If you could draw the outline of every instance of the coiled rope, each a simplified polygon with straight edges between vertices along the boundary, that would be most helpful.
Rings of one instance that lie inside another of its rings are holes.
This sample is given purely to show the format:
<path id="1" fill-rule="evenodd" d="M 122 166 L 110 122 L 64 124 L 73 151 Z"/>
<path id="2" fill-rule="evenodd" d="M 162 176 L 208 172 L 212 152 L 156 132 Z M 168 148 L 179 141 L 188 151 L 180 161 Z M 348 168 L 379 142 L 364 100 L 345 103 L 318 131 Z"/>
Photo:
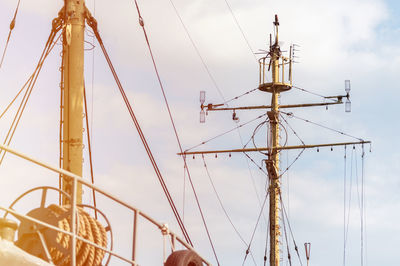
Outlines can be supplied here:
<path id="1" fill-rule="evenodd" d="M 99 246 L 106 248 L 107 246 L 107 236 L 105 228 L 94 218 L 81 208 L 77 206 L 77 235 Z M 47 247 L 55 265 L 66 266 L 71 264 L 71 256 L 69 252 L 71 240 L 71 236 L 58 231 L 55 235 L 55 239 L 46 239 Z M 76 243 L 76 252 L 77 256 L 76 261 L 76 265 L 81 266 L 86 265 L 84 266 L 100 265 L 106 252 L 78 239 Z M 56 224 L 60 229 L 67 231 L 71 231 L 71 209 L 70 205 L 61 206 L 52 204 L 46 208 L 50 213 Z"/>

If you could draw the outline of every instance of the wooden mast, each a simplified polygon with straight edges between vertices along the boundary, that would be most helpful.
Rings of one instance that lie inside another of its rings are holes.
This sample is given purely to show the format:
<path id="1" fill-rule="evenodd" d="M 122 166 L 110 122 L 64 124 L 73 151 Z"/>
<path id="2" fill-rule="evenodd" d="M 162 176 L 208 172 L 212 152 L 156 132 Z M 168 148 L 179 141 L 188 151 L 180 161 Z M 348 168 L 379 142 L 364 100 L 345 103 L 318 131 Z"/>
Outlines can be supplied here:
<path id="1" fill-rule="evenodd" d="M 65 0 L 64 12 L 65 16 L 65 26 L 63 34 L 63 69 L 64 73 L 63 88 L 62 121 L 63 125 L 62 148 L 62 168 L 82 177 L 83 147 L 83 101 L 84 79 L 84 40 L 85 18 L 85 0 Z M 72 181 L 62 178 L 62 189 L 70 195 L 72 191 Z M 77 192 L 77 203 L 82 203 L 82 186 L 78 183 Z M 63 204 L 70 204 L 69 200 L 63 197 Z"/>

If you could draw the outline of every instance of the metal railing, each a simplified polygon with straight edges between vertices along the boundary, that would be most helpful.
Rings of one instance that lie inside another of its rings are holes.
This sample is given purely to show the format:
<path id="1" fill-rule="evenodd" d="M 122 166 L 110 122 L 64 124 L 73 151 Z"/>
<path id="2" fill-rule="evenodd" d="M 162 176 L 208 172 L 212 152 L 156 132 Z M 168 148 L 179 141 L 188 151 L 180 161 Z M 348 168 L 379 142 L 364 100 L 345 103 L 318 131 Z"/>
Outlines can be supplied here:
<path id="1" fill-rule="evenodd" d="M 166 238 L 170 237 L 171 247 L 174 251 L 176 241 L 180 243 L 183 247 L 196 253 L 207 266 L 212 264 L 202 257 L 184 240 L 175 233 L 169 230 L 167 225 L 159 223 L 154 219 L 137 208 L 121 200 L 117 197 L 107 192 L 103 189 L 86 181 L 81 177 L 58 167 L 55 167 L 21 153 L 6 146 L 0 144 L 0 149 L 15 155 L 21 158 L 52 171 L 72 179 L 73 183 L 72 200 L 72 206 L 71 210 L 72 214 L 72 220 L 71 231 L 66 231 L 47 223 L 26 215 L 21 214 L 10 208 L 0 207 L 0 209 L 17 217 L 20 217 L 28 220 L 35 224 L 40 225 L 72 237 L 71 254 L 71 265 L 76 266 L 76 241 L 79 240 L 104 251 L 109 254 L 132 265 L 139 265 L 136 261 L 137 234 L 139 217 L 143 217 L 143 218 L 157 227 L 164 237 L 164 262 L 165 260 L 165 246 Z M 133 228 L 133 235 L 132 258 L 130 259 L 121 256 L 109 249 L 100 246 L 78 235 L 77 236 L 76 215 L 77 211 L 76 192 L 78 183 L 80 183 L 91 189 L 92 189 L 133 212 L 134 221 Z"/>
<path id="2" fill-rule="evenodd" d="M 286 58 L 288 57 L 281 56 L 281 62 L 279 62 L 278 67 L 279 68 L 281 73 L 278 76 L 278 82 L 292 85 L 292 68 L 293 60 L 290 58 Z M 271 61 L 266 59 L 270 59 L 270 57 L 263 57 L 258 60 L 259 62 L 259 84 L 261 85 L 265 83 L 268 83 L 267 78 L 266 72 L 270 70 L 271 66 Z M 288 74 L 286 74 L 285 69 L 286 64 L 287 66 L 288 64 Z"/>

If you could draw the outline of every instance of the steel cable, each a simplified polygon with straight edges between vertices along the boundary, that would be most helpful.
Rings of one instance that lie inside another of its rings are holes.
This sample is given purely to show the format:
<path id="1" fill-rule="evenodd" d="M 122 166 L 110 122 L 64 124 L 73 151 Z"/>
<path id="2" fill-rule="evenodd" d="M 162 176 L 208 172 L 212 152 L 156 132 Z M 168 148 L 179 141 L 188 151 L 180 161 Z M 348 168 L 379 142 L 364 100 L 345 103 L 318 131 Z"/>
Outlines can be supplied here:
<path id="1" fill-rule="evenodd" d="M 282 195 L 280 190 L 279 193 L 281 204 L 283 210 L 283 214 L 285 215 L 287 222 L 288 227 L 291 235 L 292 237 L 293 242 L 296 253 L 301 266 L 303 266 L 303 265 L 299 252 L 298 247 L 295 240 L 294 236 L 289 220 L 284 203 L 282 199 Z"/>
<path id="2" fill-rule="evenodd" d="M 255 227 L 254 229 L 250 240 L 246 252 L 242 265 L 243 266 L 246 260 L 248 255 L 250 252 L 251 245 L 255 235 L 258 225 L 264 209 L 267 199 L 268 199 L 269 191 L 266 194 L 264 201 L 260 209 L 260 210 Z"/>
<path id="3" fill-rule="evenodd" d="M 86 123 L 86 130 L 88 146 L 89 160 L 90 165 L 91 181 L 93 185 L 94 183 L 94 175 L 93 171 L 92 154 L 91 145 L 90 132 L 88 115 L 87 106 L 86 91 L 86 87 L 84 86 L 83 94 L 84 96 L 85 117 Z M 95 214 L 96 221 L 97 219 L 97 207 L 95 190 L 93 189 L 92 190 L 93 202 Z"/>
<path id="4" fill-rule="evenodd" d="M 1 70 L 1 66 L 2 67 L 6 52 L 8 47 L 12 32 L 15 26 L 16 21 L 16 17 L 19 9 L 20 4 L 20 0 L 18 0 L 17 6 L 15 11 L 14 14 L 13 18 L 10 24 L 10 28 L 9 32 L 5 46 L 0 63 L 0 68 Z"/>
<path id="5" fill-rule="evenodd" d="M 267 115 L 267 113 L 265 113 L 255 118 L 237 126 L 216 136 L 211 138 L 196 145 L 185 150 L 185 152 L 187 152 L 193 149 L 203 145 L 207 143 L 231 132 L 242 127 L 255 121 Z M 246 143 L 245 147 L 247 145 Z"/>
<path id="6" fill-rule="evenodd" d="M 45 47 L 40 58 L 36 68 L 34 72 L 30 77 L 24 87 L 28 84 L 28 86 L 20 105 L 14 118 L 11 126 L 3 143 L 9 145 L 19 124 L 21 118 L 32 91 L 35 85 L 45 60 L 50 53 L 53 48 L 54 48 L 55 44 L 53 41 L 56 35 L 60 28 L 53 28 L 46 43 Z M 1 165 L 7 152 L 4 151 L 0 160 L 0 165 Z M 60 35 L 57 40 L 62 36 Z"/>
<path id="7" fill-rule="evenodd" d="M 214 183 L 212 179 L 207 165 L 205 159 L 204 154 L 202 154 L 202 156 L 203 164 L 210 182 L 212 186 L 214 192 L 223 211 L 226 217 L 234 230 L 240 239 L 246 246 L 248 245 L 240 233 L 230 217 L 222 202 L 222 200 L 217 191 Z M 250 251 L 250 254 L 253 260 L 254 264 L 256 264 L 252 253 Z"/>
<path id="8" fill-rule="evenodd" d="M 289 113 L 281 111 L 281 113 L 282 113 L 290 117 L 294 117 L 295 118 L 311 124 L 321 127 L 326 129 L 340 134 L 343 135 L 356 139 L 360 141 L 364 141 L 363 139 L 353 136 L 338 130 L 331 128 L 315 122 L 296 116 L 292 113 Z"/>
<path id="9" fill-rule="evenodd" d="M 238 21 L 238 20 L 235 15 L 230 5 L 227 0 L 224 0 L 234 20 L 236 25 L 241 33 L 241 34 L 245 41 L 253 56 L 257 63 L 258 63 L 258 60 L 244 32 Z"/>
<path id="10" fill-rule="evenodd" d="M 158 178 L 169 203 L 174 214 L 185 238 L 188 243 L 193 246 L 189 236 L 171 196 L 164 180 L 153 155 L 138 121 L 135 115 L 128 99 L 121 83 L 109 56 L 106 50 L 103 42 L 101 38 L 97 29 L 97 23 L 92 17 L 87 21 L 92 28 L 96 36 L 96 38 L 99 43 L 106 60 L 121 94 L 122 97 L 130 115 L 145 149 L 148 156 Z"/>

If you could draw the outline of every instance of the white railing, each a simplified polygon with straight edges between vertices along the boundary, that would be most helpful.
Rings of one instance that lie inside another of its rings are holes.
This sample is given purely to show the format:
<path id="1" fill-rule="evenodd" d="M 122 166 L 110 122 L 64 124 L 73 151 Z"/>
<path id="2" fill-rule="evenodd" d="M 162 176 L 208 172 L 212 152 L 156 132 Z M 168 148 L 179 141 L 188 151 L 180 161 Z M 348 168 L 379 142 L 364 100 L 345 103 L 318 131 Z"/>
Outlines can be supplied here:
<path id="1" fill-rule="evenodd" d="M 76 220 L 76 215 L 72 215 L 72 220 L 71 231 L 66 231 L 37 219 L 21 214 L 12 209 L 0 206 L 0 209 L 17 217 L 20 217 L 29 220 L 31 222 L 68 235 L 72 237 L 71 262 L 71 266 L 76 266 L 76 241 L 77 239 L 104 251 L 105 252 L 132 265 L 139 265 L 136 261 L 136 246 L 138 223 L 138 218 L 142 217 L 146 220 L 154 225 L 159 229 L 163 236 L 169 236 L 172 249 L 174 250 L 176 240 L 187 249 L 196 253 L 206 265 L 212 265 L 197 253 L 186 241 L 182 239 L 175 233 L 170 231 L 165 224 L 159 223 L 148 215 L 136 208 L 112 195 L 99 187 L 86 181 L 81 177 L 58 167 L 54 167 L 48 164 L 19 152 L 8 147 L 0 144 L 0 149 L 15 155 L 28 161 L 69 178 L 73 179 L 74 185 L 73 184 L 72 203 L 72 213 L 76 213 L 77 206 L 76 195 L 77 184 L 80 183 L 92 189 L 133 212 L 134 216 L 133 235 L 132 258 L 129 259 L 119 255 L 111 250 L 107 249 L 77 235 Z"/>

